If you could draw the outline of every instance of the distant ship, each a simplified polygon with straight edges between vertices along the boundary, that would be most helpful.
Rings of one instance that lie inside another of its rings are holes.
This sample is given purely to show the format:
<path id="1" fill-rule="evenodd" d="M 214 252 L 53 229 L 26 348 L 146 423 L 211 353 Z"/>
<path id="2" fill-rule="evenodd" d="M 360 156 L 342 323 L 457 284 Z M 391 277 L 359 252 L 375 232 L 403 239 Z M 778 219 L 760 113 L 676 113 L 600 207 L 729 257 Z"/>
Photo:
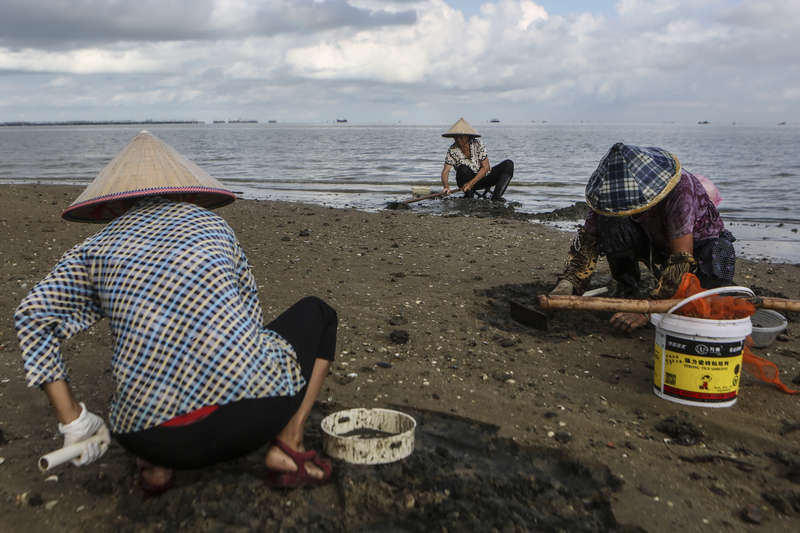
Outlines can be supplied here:
<path id="1" fill-rule="evenodd" d="M 776 125 L 782 126 L 785 126 L 787 123 L 784 121 L 780 122 Z"/>
<path id="2" fill-rule="evenodd" d="M 349 121 L 345 118 L 340 118 L 342 119 L 337 118 L 336 121 L 338 123 L 346 123 Z"/>
<path id="3" fill-rule="evenodd" d="M 704 121 L 698 121 L 697 125 L 698 124 L 701 125 L 705 125 L 710 124 L 710 122 L 706 120 L 702 120 Z"/>
<path id="4" fill-rule="evenodd" d="M 500 121 L 500 120 L 496 118 L 493 118 L 488 122 L 493 123 L 499 123 Z"/>

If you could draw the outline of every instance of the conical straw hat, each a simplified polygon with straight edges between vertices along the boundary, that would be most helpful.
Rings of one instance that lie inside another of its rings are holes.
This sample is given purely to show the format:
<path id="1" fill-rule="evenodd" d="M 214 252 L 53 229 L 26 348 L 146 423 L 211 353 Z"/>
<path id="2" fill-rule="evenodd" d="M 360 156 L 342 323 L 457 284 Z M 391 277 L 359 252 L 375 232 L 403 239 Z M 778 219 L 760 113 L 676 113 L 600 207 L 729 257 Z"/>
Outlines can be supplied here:
<path id="1" fill-rule="evenodd" d="M 122 214 L 139 198 L 160 195 L 180 195 L 181 199 L 211 209 L 232 203 L 236 197 L 234 193 L 225 189 L 223 185 L 199 167 L 181 155 L 168 145 L 147 131 L 142 131 L 107 165 L 82 193 L 61 215 L 67 220 L 86 222 L 107 222 Z"/>
<path id="2" fill-rule="evenodd" d="M 481 137 L 467 122 L 464 118 L 460 118 L 449 130 L 441 135 L 444 137 L 454 137 L 457 135 L 464 135 L 472 137 Z"/>

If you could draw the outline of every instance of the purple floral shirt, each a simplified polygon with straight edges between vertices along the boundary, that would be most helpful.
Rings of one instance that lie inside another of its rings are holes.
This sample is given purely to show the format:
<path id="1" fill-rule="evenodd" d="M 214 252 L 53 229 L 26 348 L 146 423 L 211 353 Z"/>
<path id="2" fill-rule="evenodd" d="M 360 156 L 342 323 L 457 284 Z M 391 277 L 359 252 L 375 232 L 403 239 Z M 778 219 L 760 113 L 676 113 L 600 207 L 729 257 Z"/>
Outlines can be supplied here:
<path id="1" fill-rule="evenodd" d="M 724 228 L 723 221 L 701 182 L 690 172 L 682 169 L 681 178 L 672 191 L 661 201 L 651 208 L 641 213 L 631 216 L 631 219 L 641 226 L 653 244 L 658 248 L 669 249 L 670 240 L 692 233 L 695 243 L 710 238 L 717 238 Z M 591 210 L 584 223 L 584 231 L 597 236 L 597 223 L 598 215 Z"/>

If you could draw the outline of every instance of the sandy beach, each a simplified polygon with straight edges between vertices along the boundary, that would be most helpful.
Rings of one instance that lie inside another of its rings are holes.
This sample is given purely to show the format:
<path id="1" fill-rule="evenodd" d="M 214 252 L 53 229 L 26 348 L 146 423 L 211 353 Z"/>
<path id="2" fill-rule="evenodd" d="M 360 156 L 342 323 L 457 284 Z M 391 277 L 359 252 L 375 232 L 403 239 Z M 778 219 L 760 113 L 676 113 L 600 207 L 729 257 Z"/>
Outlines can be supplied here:
<path id="1" fill-rule="evenodd" d="M 418 421 L 416 450 L 406 461 L 371 467 L 335 463 L 333 483 L 313 490 L 275 491 L 264 486 L 263 453 L 200 471 L 178 472 L 175 488 L 160 497 L 145 499 L 136 485 L 134 459 L 115 443 L 99 462 L 83 468 L 64 466 L 44 475 L 37 470 L 37 458 L 62 444 L 44 393 L 26 388 L 12 316 L 18 302 L 70 247 L 99 230 L 100 226 L 64 222 L 59 214 L 82 190 L 74 186 L 4 186 L 0 198 L 0 402 L 0 531 L 650 531 L 800 531 L 800 396 L 790 396 L 745 374 L 735 406 L 721 409 L 682 406 L 659 398 L 652 391 L 654 330 L 651 325 L 630 335 L 617 332 L 608 324 L 609 312 L 551 311 L 547 332 L 528 328 L 509 319 L 509 300 L 530 300 L 549 289 L 561 269 L 570 234 L 490 210 L 479 216 L 428 216 L 407 209 L 372 212 L 243 199 L 218 211 L 233 226 L 251 262 L 267 320 L 304 295 L 318 295 L 337 309 L 340 321 L 338 355 L 315 410 L 307 444 L 320 448 L 319 419 L 330 412 L 351 407 L 389 407 L 411 413 Z M 111 341 L 105 321 L 69 341 L 64 348 L 76 394 L 93 411 L 105 417 L 111 389 L 109 362 Z M 800 266 L 738 260 L 736 282 L 764 295 L 800 299 Z M 783 383 L 800 389 L 800 315 L 789 312 L 789 327 L 772 346 L 754 351 L 778 365 Z M 608 275 L 603 261 L 598 276 Z"/>

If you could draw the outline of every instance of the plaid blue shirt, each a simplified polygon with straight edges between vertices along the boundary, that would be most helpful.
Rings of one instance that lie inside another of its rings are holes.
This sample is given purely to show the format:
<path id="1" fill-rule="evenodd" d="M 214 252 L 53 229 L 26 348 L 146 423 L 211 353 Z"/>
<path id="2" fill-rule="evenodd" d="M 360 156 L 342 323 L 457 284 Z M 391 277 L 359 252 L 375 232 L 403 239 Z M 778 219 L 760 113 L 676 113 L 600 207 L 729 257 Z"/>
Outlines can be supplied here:
<path id="1" fill-rule="evenodd" d="M 144 199 L 97 234 L 67 252 L 46 278 L 36 285 L 20 304 L 14 316 L 28 382 L 31 387 L 69 377 L 60 352 L 60 343 L 107 316 L 115 344 L 111 362 L 115 390 L 108 416 L 112 432 L 126 433 L 150 428 L 176 416 L 207 405 L 224 404 L 248 398 L 294 395 L 305 385 L 293 348 L 279 334 L 264 328 L 256 286 L 246 258 L 230 226 L 220 216 L 190 203 L 178 203 L 161 198 Z"/>

